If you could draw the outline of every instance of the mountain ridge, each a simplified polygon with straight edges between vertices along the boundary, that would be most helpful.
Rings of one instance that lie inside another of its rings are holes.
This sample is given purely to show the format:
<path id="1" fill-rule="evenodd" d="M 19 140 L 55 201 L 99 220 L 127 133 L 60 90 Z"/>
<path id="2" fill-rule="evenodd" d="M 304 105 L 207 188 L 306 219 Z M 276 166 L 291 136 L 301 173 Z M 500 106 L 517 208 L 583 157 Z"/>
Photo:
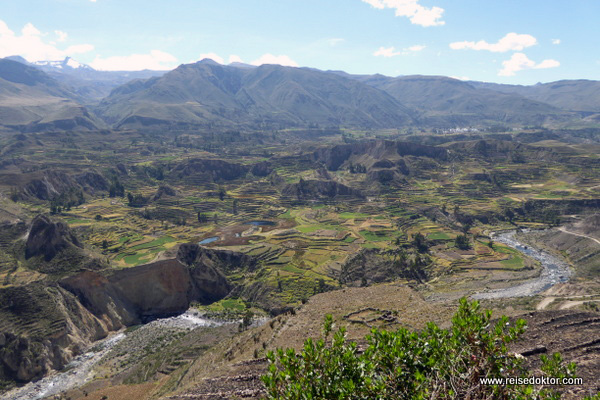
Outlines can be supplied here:
<path id="1" fill-rule="evenodd" d="M 68 57 L 61 61 L 46 61 L 33 64 L 18 56 L 2 59 L 0 94 L 5 104 L 2 108 L 2 125 L 10 129 L 22 130 L 46 130 L 99 129 L 106 126 L 116 129 L 174 127 L 179 130 L 244 128 L 250 129 L 306 127 L 310 125 L 376 129 L 414 127 L 433 129 L 471 126 L 486 127 L 495 125 L 559 127 L 574 123 L 588 125 L 600 122 L 600 82 L 587 80 L 566 80 L 528 86 L 510 85 L 460 80 L 443 76 L 412 75 L 393 77 L 382 75 L 355 75 L 344 72 L 272 65 L 255 66 L 237 63 L 223 65 L 208 59 L 180 66 L 170 71 L 149 71 L 119 72 L 97 71 Z M 43 108 L 32 108 L 32 103 L 43 103 Z"/>

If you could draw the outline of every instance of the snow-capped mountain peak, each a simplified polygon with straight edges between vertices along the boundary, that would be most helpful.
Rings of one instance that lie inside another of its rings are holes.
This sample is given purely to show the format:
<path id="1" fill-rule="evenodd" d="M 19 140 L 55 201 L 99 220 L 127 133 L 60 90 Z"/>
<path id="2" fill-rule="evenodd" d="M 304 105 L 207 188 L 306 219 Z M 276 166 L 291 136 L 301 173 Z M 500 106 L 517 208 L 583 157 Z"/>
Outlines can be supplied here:
<path id="1" fill-rule="evenodd" d="M 60 69 L 86 69 L 90 70 L 93 69 L 89 66 L 81 63 L 75 60 L 70 57 L 66 57 L 64 60 L 56 61 L 38 61 L 31 63 L 40 67 L 50 67 Z"/>

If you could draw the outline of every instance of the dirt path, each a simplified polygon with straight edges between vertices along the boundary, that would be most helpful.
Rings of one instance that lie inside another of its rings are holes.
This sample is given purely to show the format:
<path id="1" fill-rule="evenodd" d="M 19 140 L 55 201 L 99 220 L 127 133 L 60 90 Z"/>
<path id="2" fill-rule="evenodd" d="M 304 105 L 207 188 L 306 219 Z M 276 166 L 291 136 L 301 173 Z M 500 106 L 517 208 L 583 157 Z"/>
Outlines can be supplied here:
<path id="1" fill-rule="evenodd" d="M 546 297 L 536 306 L 536 310 L 543 310 L 551 303 L 555 300 L 555 297 Z"/>
<path id="2" fill-rule="evenodd" d="M 558 230 L 565 233 L 581 237 L 586 238 L 595 242 L 598 244 L 600 244 L 600 240 L 597 239 L 589 236 L 588 235 L 580 234 L 575 232 L 569 231 L 564 227 L 559 227 Z"/>

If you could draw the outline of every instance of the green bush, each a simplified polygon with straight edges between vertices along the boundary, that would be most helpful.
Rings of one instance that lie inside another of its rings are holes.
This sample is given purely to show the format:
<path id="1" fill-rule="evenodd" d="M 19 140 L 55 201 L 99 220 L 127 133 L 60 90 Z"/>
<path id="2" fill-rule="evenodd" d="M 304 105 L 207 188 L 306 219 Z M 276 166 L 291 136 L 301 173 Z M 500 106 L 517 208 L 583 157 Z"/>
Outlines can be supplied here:
<path id="1" fill-rule="evenodd" d="M 507 345 L 519 338 L 526 328 L 525 320 L 519 320 L 511 325 L 505 316 L 491 325 L 491 311 L 481 311 L 478 301 L 469 302 L 465 299 L 461 299 L 459 308 L 452 320 L 452 328 L 443 330 L 431 322 L 421 332 L 412 332 L 404 328 L 391 332 L 375 329 L 366 337 L 368 345 L 364 352 L 360 353 L 356 343 L 345 340 L 345 329 L 341 328 L 330 338 L 333 322 L 331 315 L 326 316 L 324 327 L 324 337 L 318 340 L 307 339 L 300 354 L 293 349 L 281 350 L 267 353 L 270 363 L 268 371 L 263 377 L 269 399 L 516 399 L 560 399 L 560 394 L 555 388 L 537 387 L 530 385 L 481 385 L 479 378 L 528 377 L 533 376 L 523 365 L 523 357 L 508 352 Z M 551 357 L 542 359 L 542 370 L 547 376 L 560 377 L 574 377 L 575 365 L 563 363 L 559 353 Z"/>
<path id="2" fill-rule="evenodd" d="M 467 250 L 471 247 L 468 236 L 465 234 L 461 234 L 463 235 L 457 235 L 455 239 L 455 246 L 460 249 L 463 250 Z"/>

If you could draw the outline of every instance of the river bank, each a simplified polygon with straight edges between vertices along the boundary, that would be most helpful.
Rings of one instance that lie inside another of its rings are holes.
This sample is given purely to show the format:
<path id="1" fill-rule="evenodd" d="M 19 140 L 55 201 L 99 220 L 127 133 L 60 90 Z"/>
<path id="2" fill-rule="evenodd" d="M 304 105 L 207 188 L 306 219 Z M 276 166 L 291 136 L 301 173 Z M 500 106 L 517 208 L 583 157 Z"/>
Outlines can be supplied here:
<path id="1" fill-rule="evenodd" d="M 21 387 L 0 395 L 0 399 L 5 400 L 13 399 L 36 400 L 46 398 L 86 384 L 95 378 L 97 374 L 95 370 L 97 366 L 101 364 L 115 352 L 123 348 L 142 348 L 148 344 L 152 337 L 167 332 L 173 333 L 178 331 L 183 332 L 201 328 L 217 327 L 226 324 L 236 324 L 240 321 L 228 321 L 205 318 L 201 314 L 191 309 L 180 315 L 158 319 L 141 326 L 113 333 L 108 337 L 93 344 L 88 351 L 74 358 L 63 371 L 48 376 L 38 381 L 29 383 Z"/>
<path id="2" fill-rule="evenodd" d="M 517 236 L 517 231 L 510 231 L 492 235 L 493 240 L 504 244 L 539 262 L 542 267 L 541 272 L 539 276 L 526 282 L 511 287 L 500 289 L 496 289 L 484 292 L 476 293 L 470 297 L 474 299 L 492 299 L 531 296 L 542 292 L 557 284 L 566 282 L 570 279 L 572 272 L 568 263 L 561 259 L 559 257 L 544 250 L 532 247 L 521 242 Z M 526 234 L 528 230 L 521 231 Z"/>

